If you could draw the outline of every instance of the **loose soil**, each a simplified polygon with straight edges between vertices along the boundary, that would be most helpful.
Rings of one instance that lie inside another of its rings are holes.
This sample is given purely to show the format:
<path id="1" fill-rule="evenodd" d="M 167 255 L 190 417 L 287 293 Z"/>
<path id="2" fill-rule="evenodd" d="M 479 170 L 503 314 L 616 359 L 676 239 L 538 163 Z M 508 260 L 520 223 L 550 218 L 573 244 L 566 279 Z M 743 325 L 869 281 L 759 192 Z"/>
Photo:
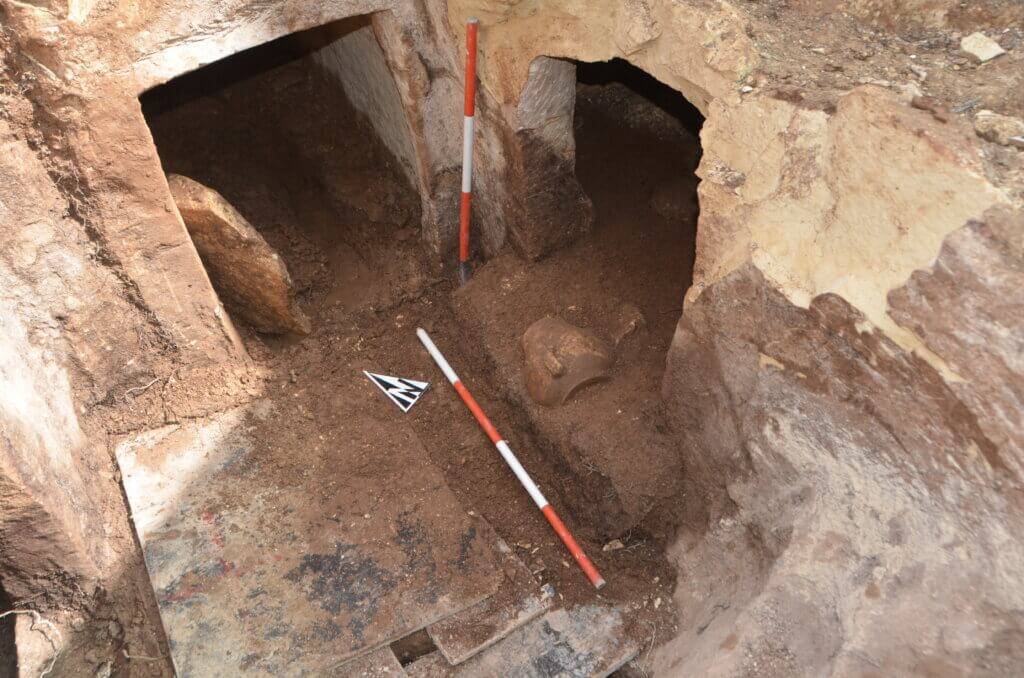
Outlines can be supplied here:
<path id="1" fill-rule="evenodd" d="M 215 79 L 207 75 L 155 93 L 143 101 L 165 170 L 191 177 L 222 193 L 281 254 L 293 278 L 300 304 L 312 320 L 313 331 L 306 337 L 271 337 L 239 326 L 249 352 L 264 378 L 263 392 L 274 402 L 273 426 L 260 426 L 269 482 L 295 483 L 312 473 L 345 475 L 349 471 L 332 467 L 322 450 L 338 443 L 366 450 L 362 473 L 387 454 L 388 418 L 381 418 L 379 432 L 349 429 L 331 394 L 351 391 L 353 381 L 364 383 L 367 398 L 384 398 L 362 375 L 364 369 L 431 382 L 431 388 L 407 415 L 393 408 L 388 415 L 410 424 L 430 456 L 421 463 L 436 466 L 465 509 L 486 519 L 540 581 L 552 583 L 565 605 L 598 597 L 621 606 L 645 658 L 651 646 L 672 634 L 674 572 L 664 557 L 665 535 L 636 535 L 620 550 L 603 552 L 603 541 L 580 540 L 610 584 L 598 594 L 591 588 L 532 503 L 415 339 L 415 327 L 426 327 L 567 522 L 585 536 L 588 516 L 566 512 L 564 497 L 574 492 L 574 478 L 532 433 L 523 413 L 493 384 L 495 366 L 469 343 L 452 307 L 452 276 L 433 270 L 418 241 L 418 199 L 366 121 L 355 112 L 337 86 L 307 60 L 260 66 L 259 72 L 216 91 L 206 84 L 232 79 L 231 68 L 250 73 L 244 52 Z M 678 163 L 666 152 L 658 162 L 644 164 L 647 152 L 627 136 L 619 145 L 609 144 L 621 122 L 590 113 L 628 100 L 636 112 L 636 96 L 595 86 L 581 91 L 580 126 L 580 177 L 596 203 L 596 233 L 552 262 L 567 274 L 589 268 L 600 295 L 611 289 L 640 305 L 650 324 L 651 351 L 644 354 L 647 389 L 654 396 L 694 255 L 684 234 L 671 232 L 672 218 L 657 217 L 651 231 L 653 178 L 691 173 L 696 154 Z M 372 512 L 373 506 L 358 506 L 353 512 Z M 622 181 L 622 167 L 629 167 L 629 181 Z"/>

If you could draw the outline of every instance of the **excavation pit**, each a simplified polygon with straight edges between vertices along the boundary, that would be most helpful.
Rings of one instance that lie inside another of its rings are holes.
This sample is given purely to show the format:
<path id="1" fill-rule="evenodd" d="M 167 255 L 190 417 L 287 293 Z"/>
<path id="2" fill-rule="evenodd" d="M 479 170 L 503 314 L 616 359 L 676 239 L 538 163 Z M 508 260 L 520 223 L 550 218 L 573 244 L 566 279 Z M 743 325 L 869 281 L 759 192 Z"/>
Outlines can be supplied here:
<path id="1" fill-rule="evenodd" d="M 222 195 L 278 254 L 292 276 L 296 304 L 310 319 L 310 335 L 275 338 L 227 305 L 249 355 L 269 384 L 257 407 L 236 412 L 236 424 L 208 423 L 237 438 L 238 457 L 156 491 L 142 465 L 186 464 L 198 448 L 185 443 L 136 441 L 118 453 L 163 617 L 175 647 L 192 647 L 191 670 L 210 667 L 215 655 L 198 650 L 204 639 L 190 621 L 200 600 L 214 605 L 205 616 L 248 651 L 249 666 L 272 670 L 273 642 L 251 645 L 265 607 L 243 604 L 251 618 L 244 628 L 232 628 L 228 615 L 271 574 L 242 554 L 271 546 L 295 576 L 274 597 L 308 599 L 281 631 L 311 668 L 324 661 L 314 631 L 336 623 L 331 642 L 353 654 L 421 629 L 431 618 L 452 614 L 508 587 L 484 565 L 500 551 L 485 537 L 472 569 L 481 588 L 451 585 L 464 574 L 426 575 L 443 569 L 448 529 L 419 515 L 427 506 L 446 506 L 447 487 L 465 511 L 504 540 L 518 569 L 516 591 L 502 594 L 511 606 L 530 581 L 553 585 L 563 606 L 586 602 L 593 593 L 512 475 L 416 345 L 412 329 L 421 324 L 437 336 L 495 420 L 503 423 L 518 454 L 594 555 L 610 585 L 606 596 L 620 606 L 645 598 L 669 599 L 673 577 L 663 556 L 672 520 L 661 503 L 677 491 L 682 472 L 662 422 L 658 393 L 665 355 L 692 273 L 697 212 L 694 169 L 700 155 L 695 116 L 681 96 L 625 64 L 580 65 L 575 114 L 578 181 L 594 201 L 595 225 L 576 242 L 536 263 L 503 253 L 478 267 L 471 283 L 456 293 L 447 273 L 433 268 L 416 232 L 420 216 L 417 196 L 396 158 L 348 95 L 352 83 L 338 77 L 338 49 L 321 36 L 343 41 L 367 29 L 365 22 L 351 21 L 249 50 L 149 91 L 141 99 L 165 172 L 194 180 Z M 511 342 L 521 324 L 541 313 L 556 313 L 595 330 L 614 348 L 616 363 L 610 384 L 588 388 L 542 418 L 521 400 L 518 374 L 523 359 Z M 374 543 L 403 540 L 386 532 L 397 523 L 417 525 L 416 555 L 394 572 L 384 566 L 366 570 L 368 611 L 330 607 L 324 586 L 351 587 L 342 560 L 373 563 L 393 557 Z M 431 478 L 438 468 L 445 480 L 408 491 L 414 503 L 381 515 L 399 467 L 371 459 L 396 455 L 394 435 L 414 439 L 421 453 L 403 456 L 402 468 L 410 477 Z M 365 370 L 433 382 L 434 386 L 405 416 L 361 376 Z M 637 643 L 644 624 L 670 625 L 667 606 L 624 618 L 622 642 Z M 267 522 L 246 507 L 271 498 L 287 512 Z M 208 523 L 173 507 L 179 494 L 214 505 L 193 507 Z M 227 564 L 183 588 L 215 553 Z M 455 607 L 412 605 L 409 595 L 459 601 Z M 164 536 L 212 531 L 201 546 Z M 509 633 L 547 608 L 512 618 Z M 195 552 L 195 562 L 169 558 L 174 549 Z M 389 593 L 389 582 L 408 580 L 411 590 Z M 159 528 L 150 515 L 167 516 L 172 528 Z M 602 549 L 613 538 L 624 544 L 621 551 Z M 215 447 L 202 452 L 212 458 L 225 453 Z M 229 573 L 249 583 L 228 585 Z M 385 607 L 398 616 L 379 617 Z"/>

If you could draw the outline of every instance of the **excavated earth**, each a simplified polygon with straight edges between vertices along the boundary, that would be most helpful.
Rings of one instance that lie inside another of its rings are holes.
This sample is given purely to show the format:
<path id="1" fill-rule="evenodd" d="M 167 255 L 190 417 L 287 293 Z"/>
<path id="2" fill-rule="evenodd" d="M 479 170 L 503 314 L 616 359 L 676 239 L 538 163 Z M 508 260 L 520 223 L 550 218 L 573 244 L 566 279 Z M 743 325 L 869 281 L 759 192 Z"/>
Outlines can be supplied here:
<path id="1" fill-rule="evenodd" d="M 481 352 L 452 306 L 453 282 L 430 267 L 413 230 L 419 215 L 415 196 L 368 125 L 323 73 L 303 61 L 270 68 L 256 54 L 224 65 L 223 71 L 152 92 L 143 101 L 165 171 L 194 179 L 224 195 L 282 256 L 313 329 L 308 336 L 271 337 L 237 323 L 275 413 L 254 423 L 263 484 L 285 486 L 308 483 L 311 476 L 345 494 L 346 511 L 359 518 L 378 505 L 371 468 L 390 453 L 390 428 L 401 430 L 404 417 L 430 456 L 412 463 L 437 465 L 463 507 L 487 520 L 542 583 L 551 583 L 565 606 L 590 600 L 594 592 L 420 346 L 412 330 L 424 326 L 438 342 L 555 505 L 562 508 L 610 583 L 601 598 L 629 610 L 629 635 L 649 649 L 676 628 L 669 601 L 675 576 L 664 556 L 673 520 L 657 512 L 642 526 L 653 505 L 648 500 L 622 509 L 618 491 L 601 471 L 609 461 L 616 466 L 615 482 L 664 500 L 678 489 L 682 473 L 665 439 L 618 441 L 593 425 L 622 419 L 622 402 L 647 413 L 628 430 L 652 437 L 664 425 L 656 401 L 665 354 L 692 263 L 696 213 L 695 178 L 680 185 L 667 170 L 681 156 L 697 157 L 696 139 L 678 121 L 623 85 L 581 85 L 578 117 L 581 178 L 599 199 L 594 235 L 534 271 L 517 272 L 535 280 L 535 288 L 512 291 L 516 302 L 492 309 L 507 293 L 499 289 L 510 262 L 500 257 L 480 268 L 460 299 L 462 306 L 483 295 L 490 338 L 515 347 L 527 321 L 542 310 L 567 313 L 567 319 L 599 324 L 607 320 L 595 304 L 612 289 L 642 307 L 652 326 L 639 327 L 629 354 L 620 350 L 620 362 L 633 367 L 614 378 L 610 388 L 596 387 L 573 399 L 573 407 L 556 410 L 560 427 L 599 431 L 600 438 L 582 443 L 590 451 L 633 449 L 632 454 L 594 464 L 522 411 L 525 403 L 501 387 L 506 381 L 520 383 L 521 356 L 496 348 Z M 364 369 L 432 382 L 432 389 L 404 416 L 363 378 Z M 350 426 L 353 397 L 371 401 L 380 430 Z M 665 217 L 653 208 L 655 192 L 678 196 Z M 332 446 L 364 450 L 362 461 L 337 458 Z M 622 162 L 637 168 L 628 182 L 618 181 Z M 329 498 L 310 489 L 308 511 Z M 609 118 L 615 109 L 642 113 L 626 119 Z M 209 93 L 205 82 L 239 81 Z M 620 539 L 622 550 L 601 551 L 610 540 Z M 551 299 L 550 291 L 572 289 L 570 297 Z M 672 217 L 687 219 L 690 226 L 679 230 Z M 348 477 L 355 471 L 364 479 L 354 487 Z M 136 406 L 159 403 L 141 396 Z M 244 79 L 254 67 L 268 70 Z M 382 522 L 378 540 L 391 528 Z M 652 484 L 650 468 L 660 470 Z"/>

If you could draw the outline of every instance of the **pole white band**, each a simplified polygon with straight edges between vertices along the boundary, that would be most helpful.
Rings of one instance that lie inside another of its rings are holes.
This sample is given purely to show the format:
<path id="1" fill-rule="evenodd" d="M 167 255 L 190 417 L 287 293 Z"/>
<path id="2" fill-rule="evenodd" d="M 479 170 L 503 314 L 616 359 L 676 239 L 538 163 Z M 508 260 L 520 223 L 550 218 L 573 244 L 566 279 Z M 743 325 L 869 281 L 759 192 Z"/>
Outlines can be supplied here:
<path id="1" fill-rule="evenodd" d="M 421 328 L 417 328 L 417 335 L 421 342 L 438 365 L 448 380 L 454 385 L 459 379 L 458 375 L 451 367 L 429 336 L 426 331 Z"/>
<path id="2" fill-rule="evenodd" d="M 462 181 L 462 192 L 467 193 L 471 193 L 472 177 L 473 138 L 474 116 L 464 116 L 464 131 L 463 154 Z"/>
<path id="3" fill-rule="evenodd" d="M 500 440 L 495 445 L 508 465 L 521 483 L 525 488 L 539 509 L 543 510 L 548 504 L 547 500 L 520 463 L 517 458 L 508 445 L 504 440 Z"/>

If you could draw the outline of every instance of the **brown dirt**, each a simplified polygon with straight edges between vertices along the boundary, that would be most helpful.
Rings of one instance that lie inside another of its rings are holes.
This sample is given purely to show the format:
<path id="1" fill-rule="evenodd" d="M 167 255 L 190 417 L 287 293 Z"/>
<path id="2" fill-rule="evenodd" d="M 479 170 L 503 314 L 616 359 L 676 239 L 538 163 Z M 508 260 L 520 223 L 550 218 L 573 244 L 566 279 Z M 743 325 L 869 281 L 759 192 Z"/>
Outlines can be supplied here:
<path id="1" fill-rule="evenodd" d="M 470 346 L 451 306 L 452 283 L 432 270 L 417 241 L 418 201 L 364 120 L 360 119 L 337 89 L 304 60 L 269 69 L 217 91 L 204 85 L 231 76 L 229 63 L 219 79 L 199 74 L 176 89 L 157 90 L 143 101 L 165 170 L 194 178 L 222 193 L 283 256 L 314 330 L 307 338 L 273 338 L 240 326 L 248 350 L 265 379 L 264 390 L 286 416 L 274 417 L 278 428 L 264 431 L 264 446 L 282 483 L 301 482 L 309 455 L 294 450 L 328 439 L 366 447 L 367 462 L 386 454 L 387 431 L 349 431 L 332 395 L 363 379 L 363 369 L 431 381 L 428 392 L 406 417 L 425 447 L 464 507 L 485 517 L 541 581 L 552 583 L 566 604 L 593 598 L 595 593 L 416 340 L 414 328 L 426 327 L 556 506 L 565 507 L 562 497 L 573 492 L 574 477 L 534 439 L 524 415 L 492 385 L 493 365 Z M 621 93 L 606 101 L 597 86 L 588 95 L 594 115 L 581 109 L 580 176 L 598 206 L 596 235 L 545 264 L 599 286 L 595 291 L 637 300 L 650 322 L 651 345 L 642 355 L 644 391 L 656 398 L 661 369 L 692 265 L 692 231 L 685 239 L 651 209 L 652 177 L 679 171 L 678 148 L 665 146 L 653 153 L 654 161 L 622 182 L 618 167 L 659 144 L 657 137 L 646 138 L 642 149 L 631 138 L 618 145 L 601 143 L 620 123 L 595 114 L 599 107 L 622 104 Z M 675 574 L 664 558 L 664 532 L 656 538 L 637 534 L 621 551 L 602 552 L 603 541 L 581 540 L 610 583 L 598 596 L 631 609 L 632 632 L 646 649 L 674 629 L 670 602 Z M 585 536 L 587 515 L 565 515 L 567 522 Z M 695 164 L 691 136 L 686 169 Z M 331 474 L 328 463 L 315 471 Z"/>

